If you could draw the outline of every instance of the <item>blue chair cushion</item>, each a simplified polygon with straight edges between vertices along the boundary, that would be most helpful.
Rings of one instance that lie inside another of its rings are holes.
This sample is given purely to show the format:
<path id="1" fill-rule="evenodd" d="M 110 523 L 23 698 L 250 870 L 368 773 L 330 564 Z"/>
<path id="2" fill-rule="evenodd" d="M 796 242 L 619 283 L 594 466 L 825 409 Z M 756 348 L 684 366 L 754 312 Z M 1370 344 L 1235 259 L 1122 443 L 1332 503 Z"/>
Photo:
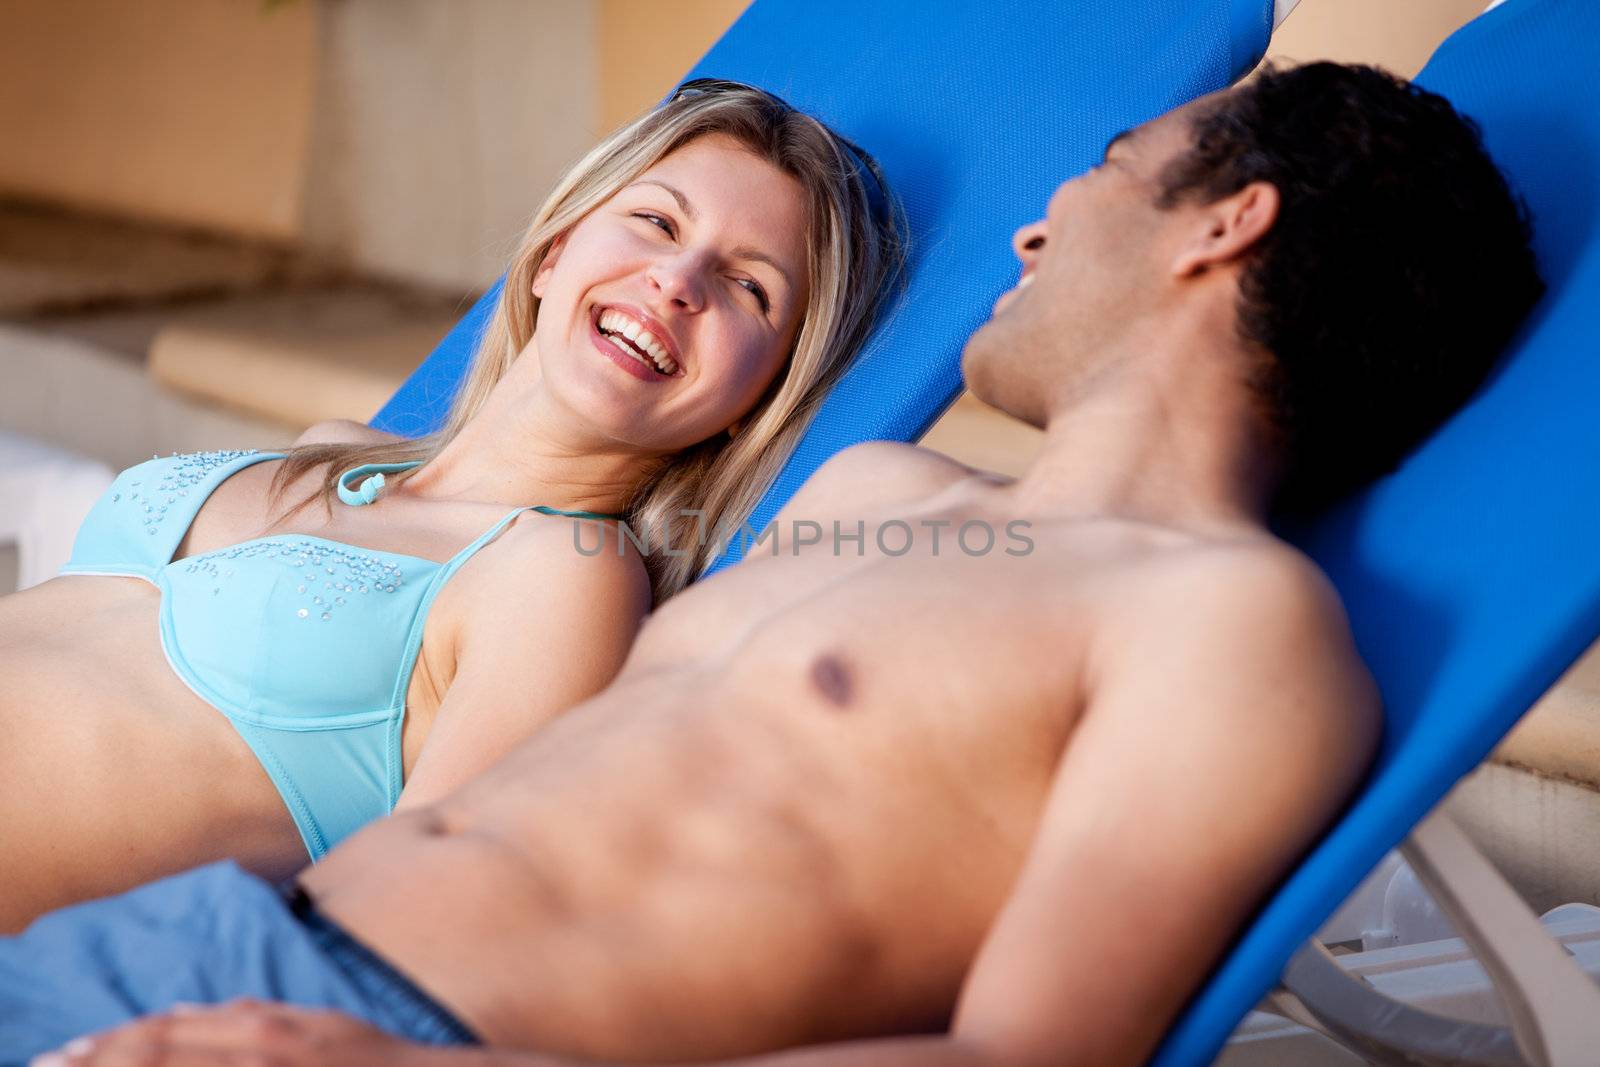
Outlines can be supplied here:
<path id="1" fill-rule="evenodd" d="M 1600 73 L 1600 6 L 1588 0 L 1512 0 L 1472 21 L 1442 44 L 1417 80 L 1481 124 L 1487 147 L 1528 202 L 1534 218 L 1536 251 L 1549 291 L 1483 391 L 1393 474 L 1338 508 L 1297 538 L 1341 590 L 1361 652 L 1379 682 L 1386 704 L 1386 734 L 1374 768 L 1356 801 L 1257 916 L 1170 1033 L 1155 1060 L 1162 1067 L 1208 1064 L 1239 1020 L 1275 982 L 1284 964 L 1376 862 L 1491 750 L 1522 714 L 1600 633 L 1600 289 L 1600 111 L 1593 88 Z"/>

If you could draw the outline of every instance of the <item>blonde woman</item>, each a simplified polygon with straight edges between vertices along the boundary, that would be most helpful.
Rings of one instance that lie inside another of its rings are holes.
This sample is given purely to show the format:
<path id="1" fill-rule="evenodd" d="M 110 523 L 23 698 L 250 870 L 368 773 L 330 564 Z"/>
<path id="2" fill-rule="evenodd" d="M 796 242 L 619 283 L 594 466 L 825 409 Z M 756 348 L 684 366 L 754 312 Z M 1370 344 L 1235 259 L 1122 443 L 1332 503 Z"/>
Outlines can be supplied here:
<path id="1" fill-rule="evenodd" d="M 375 816 L 447 793 L 563 710 L 602 688 L 619 668 L 643 614 L 687 583 L 714 551 L 684 533 L 689 526 L 738 523 L 776 473 L 820 399 L 863 339 L 899 251 L 897 231 L 865 157 L 820 124 L 758 89 L 703 81 L 613 135 L 571 169 L 538 212 L 508 271 L 502 296 L 447 424 L 434 436 L 406 441 L 346 422 L 314 426 L 287 455 L 236 451 L 155 459 L 123 473 L 88 517 L 64 576 L 0 601 L 0 931 L 15 930 L 43 911 L 227 856 L 265 877 L 284 877 Z M 673 554 L 637 551 L 611 520 L 620 514 L 677 546 Z"/>

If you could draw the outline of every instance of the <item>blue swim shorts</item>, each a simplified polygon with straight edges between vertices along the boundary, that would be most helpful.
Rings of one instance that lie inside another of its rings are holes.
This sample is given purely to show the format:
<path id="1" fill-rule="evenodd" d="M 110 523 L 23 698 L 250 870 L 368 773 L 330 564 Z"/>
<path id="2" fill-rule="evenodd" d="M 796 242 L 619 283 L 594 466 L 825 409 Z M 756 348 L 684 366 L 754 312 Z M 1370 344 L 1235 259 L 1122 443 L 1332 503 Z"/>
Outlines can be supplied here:
<path id="1" fill-rule="evenodd" d="M 43 916 L 18 936 L 0 938 L 0 1065 L 20 1064 L 69 1040 L 183 1003 L 219 1003 L 241 996 L 344 1011 L 398 1037 L 438 1045 L 478 1043 L 467 1028 L 400 973 L 315 910 L 303 893 L 282 890 L 226 862 L 202 867 L 116 896 L 77 905 Z"/>

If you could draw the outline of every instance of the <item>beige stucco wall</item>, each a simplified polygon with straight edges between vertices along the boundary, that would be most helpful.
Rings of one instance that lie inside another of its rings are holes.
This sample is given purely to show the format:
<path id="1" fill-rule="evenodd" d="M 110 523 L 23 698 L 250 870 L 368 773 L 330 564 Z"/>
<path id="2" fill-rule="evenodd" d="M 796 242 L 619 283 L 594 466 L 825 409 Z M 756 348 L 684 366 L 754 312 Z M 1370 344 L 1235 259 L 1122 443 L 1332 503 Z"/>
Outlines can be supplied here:
<path id="1" fill-rule="evenodd" d="M 1488 0 L 1303 0 L 1274 34 L 1267 58 L 1284 61 L 1305 61 L 1324 59 L 1380 65 L 1408 78 L 1417 74 L 1440 41 L 1486 8 Z"/>
<path id="2" fill-rule="evenodd" d="M 591 144 L 598 127 L 597 0 L 286 0 L 270 7 L 257 0 L 0 0 L 0 191 L 84 208 L 314 246 L 366 271 L 461 289 L 484 286 L 500 272 L 506 253 L 561 170 Z"/>
<path id="3" fill-rule="evenodd" d="M 453 286 L 481 286 L 496 274 L 521 225 L 558 172 L 597 136 L 656 101 L 742 11 L 747 0 L 297 0 L 269 6 L 255 0 L 0 0 L 0 191 L 286 241 L 303 237 L 367 270 Z M 1363 59 L 1413 73 L 1437 41 L 1481 7 L 1481 0 L 1303 0 L 1273 43 L 1275 57 Z"/>
<path id="4" fill-rule="evenodd" d="M 310 2 L 290 2 L 269 11 L 257 0 L 0 0 L 0 192 L 47 199 L 85 208 L 166 220 L 281 240 L 298 237 L 315 60 L 315 22 Z"/>
<path id="5" fill-rule="evenodd" d="M 608 131 L 660 100 L 748 5 L 748 0 L 674 0 L 669 4 L 656 0 L 599 0 L 600 61 L 599 132 Z"/>
<path id="6" fill-rule="evenodd" d="M 563 169 L 601 135 L 657 101 L 745 8 L 746 0 L 454 0 L 325 0 L 320 5 L 322 60 L 306 199 L 306 234 L 314 245 L 338 252 L 363 269 L 437 284 L 479 287 L 494 279 L 531 213 Z"/>
<path id="7" fill-rule="evenodd" d="M 340 0 L 318 4 L 324 52 L 307 189 L 306 233 L 312 244 L 336 250 L 364 270 L 447 286 L 479 288 L 495 278 L 527 221 L 564 167 L 590 146 L 596 125 L 597 38 L 594 0 Z"/>

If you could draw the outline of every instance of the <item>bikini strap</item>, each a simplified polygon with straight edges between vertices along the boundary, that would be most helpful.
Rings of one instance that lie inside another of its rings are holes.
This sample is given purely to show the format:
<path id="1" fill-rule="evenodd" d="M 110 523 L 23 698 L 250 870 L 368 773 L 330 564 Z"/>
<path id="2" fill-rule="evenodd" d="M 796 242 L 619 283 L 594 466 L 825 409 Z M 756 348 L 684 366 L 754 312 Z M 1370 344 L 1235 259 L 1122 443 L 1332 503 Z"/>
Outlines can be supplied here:
<path id="1" fill-rule="evenodd" d="M 355 507 L 373 503 L 385 484 L 385 474 L 409 470 L 419 466 L 422 460 L 398 463 L 361 465 L 347 470 L 340 474 L 336 483 L 337 495 L 344 504 Z M 350 478 L 368 475 L 355 490 L 346 485 Z"/>
<path id="2" fill-rule="evenodd" d="M 585 519 L 604 520 L 620 520 L 623 516 L 596 512 L 563 510 L 540 505 L 514 508 L 506 514 L 482 534 L 445 563 L 442 569 L 446 577 L 484 546 L 498 536 L 516 517 L 525 512 L 532 511 L 547 515 Z"/>

